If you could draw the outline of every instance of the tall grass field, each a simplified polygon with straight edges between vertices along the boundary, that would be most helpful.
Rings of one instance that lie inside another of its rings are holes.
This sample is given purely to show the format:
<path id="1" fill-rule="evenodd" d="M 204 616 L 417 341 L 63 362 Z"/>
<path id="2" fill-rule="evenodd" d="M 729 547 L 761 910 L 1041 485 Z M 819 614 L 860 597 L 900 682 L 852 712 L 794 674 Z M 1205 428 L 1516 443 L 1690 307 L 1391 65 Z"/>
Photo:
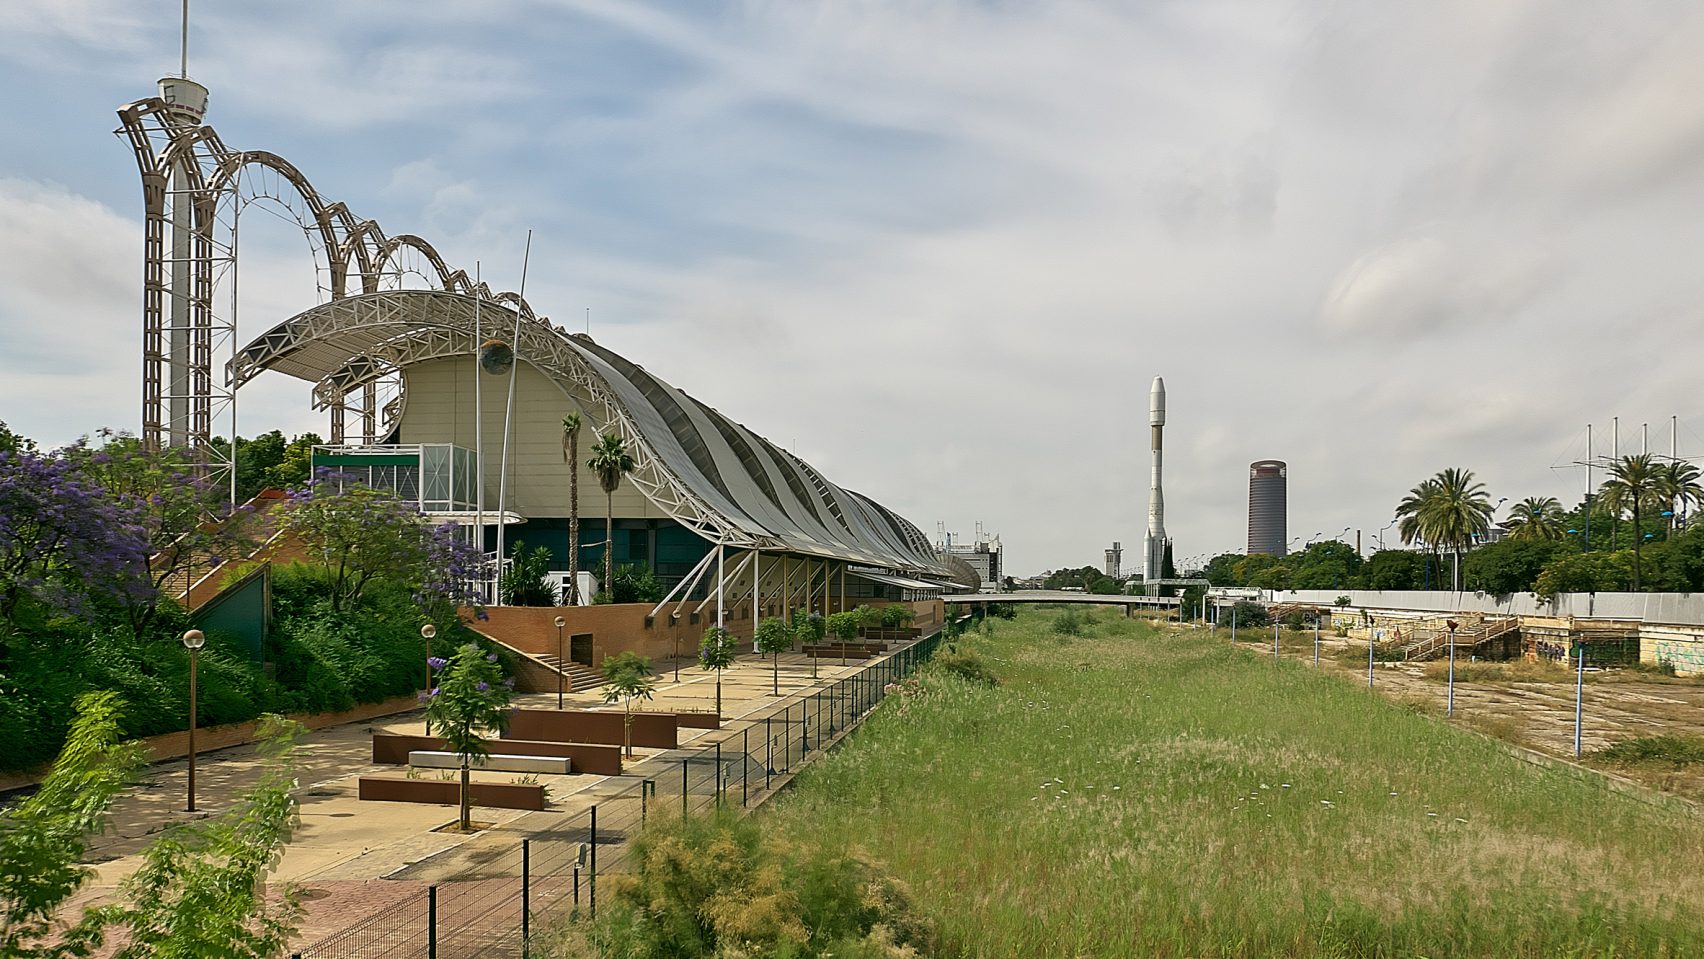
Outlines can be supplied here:
<path id="1" fill-rule="evenodd" d="M 1704 819 L 1670 801 L 1647 801 L 1612 791 L 1588 774 L 1530 765 L 1490 740 L 1379 699 L 1357 684 L 1199 634 L 1138 624 L 1103 609 L 1072 636 L 1054 631 L 1058 611 L 1028 610 L 958 644 L 983 658 L 1002 682 L 995 688 L 934 668 L 879 707 L 877 715 L 822 762 L 812 765 L 761 818 L 780 833 L 862 849 L 908 885 L 921 911 L 940 925 L 944 955 L 967 957 L 1704 957 Z"/>

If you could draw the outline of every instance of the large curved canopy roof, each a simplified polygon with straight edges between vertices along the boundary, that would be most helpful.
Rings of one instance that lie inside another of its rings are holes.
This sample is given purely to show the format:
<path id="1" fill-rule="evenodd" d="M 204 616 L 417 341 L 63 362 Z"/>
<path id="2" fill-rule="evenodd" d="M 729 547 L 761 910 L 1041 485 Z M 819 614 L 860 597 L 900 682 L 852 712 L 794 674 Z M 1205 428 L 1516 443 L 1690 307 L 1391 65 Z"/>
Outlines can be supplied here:
<path id="1" fill-rule="evenodd" d="M 714 542 L 789 552 L 861 564 L 946 575 L 944 562 L 916 526 L 867 497 L 834 485 L 809 464 L 585 336 L 565 331 L 528 315 L 520 317 L 515 357 L 534 366 L 578 403 L 598 432 L 621 434 L 638 465 L 629 478 L 662 510 Z M 451 356 L 472 356 L 477 346 L 476 328 L 500 336 L 515 328 L 518 316 L 509 304 L 467 294 L 441 291 L 401 290 L 335 299 L 308 310 L 268 331 L 238 352 L 232 362 L 231 383 L 238 387 L 263 370 L 274 370 L 315 383 L 316 404 L 326 405 L 357 387 L 414 363 Z"/>

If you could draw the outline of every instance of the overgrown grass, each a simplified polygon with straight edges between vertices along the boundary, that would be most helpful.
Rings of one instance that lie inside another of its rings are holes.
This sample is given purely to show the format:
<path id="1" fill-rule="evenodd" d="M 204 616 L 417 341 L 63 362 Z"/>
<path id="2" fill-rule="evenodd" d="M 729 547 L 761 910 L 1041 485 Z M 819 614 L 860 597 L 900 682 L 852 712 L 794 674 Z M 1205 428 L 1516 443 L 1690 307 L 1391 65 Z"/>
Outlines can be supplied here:
<path id="1" fill-rule="evenodd" d="M 1704 954 L 1703 822 L 1638 802 L 1590 780 L 1521 762 L 1494 743 L 1374 696 L 1348 681 L 1188 631 L 1074 638 L 1067 646 L 1051 630 L 1052 614 L 1026 612 L 992 638 L 966 638 L 1003 679 L 999 688 L 967 683 L 938 669 L 925 672 L 924 694 L 889 703 L 830 757 L 808 768 L 775 807 L 761 814 L 777 832 L 867 851 L 915 891 L 918 907 L 939 925 L 944 955 L 1113 957 L 1678 956 Z"/>
<path id="2" fill-rule="evenodd" d="M 1593 753 L 1591 758 L 1602 763 L 1617 765 L 1632 765 L 1651 764 L 1677 767 L 1704 764 L 1704 736 L 1677 734 L 1665 734 L 1628 739 Z"/>

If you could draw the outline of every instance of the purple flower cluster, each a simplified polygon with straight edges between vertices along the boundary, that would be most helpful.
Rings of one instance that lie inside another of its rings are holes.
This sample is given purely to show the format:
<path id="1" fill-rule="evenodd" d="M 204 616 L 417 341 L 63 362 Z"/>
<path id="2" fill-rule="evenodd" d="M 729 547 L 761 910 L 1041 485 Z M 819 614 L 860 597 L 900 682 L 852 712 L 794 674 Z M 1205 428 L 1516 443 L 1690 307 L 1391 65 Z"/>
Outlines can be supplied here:
<path id="1" fill-rule="evenodd" d="M 65 456 L 45 456 L 23 450 L 0 453 L 0 617 L 11 618 L 23 597 L 31 597 L 69 612 L 85 613 L 89 600 L 103 598 L 125 601 L 147 596 L 153 589 L 147 573 L 151 534 L 144 505 L 110 494 Z"/>
<path id="2" fill-rule="evenodd" d="M 427 663 L 430 669 L 435 672 L 442 670 L 448 664 L 448 660 L 442 657 L 433 656 L 427 658 Z"/>

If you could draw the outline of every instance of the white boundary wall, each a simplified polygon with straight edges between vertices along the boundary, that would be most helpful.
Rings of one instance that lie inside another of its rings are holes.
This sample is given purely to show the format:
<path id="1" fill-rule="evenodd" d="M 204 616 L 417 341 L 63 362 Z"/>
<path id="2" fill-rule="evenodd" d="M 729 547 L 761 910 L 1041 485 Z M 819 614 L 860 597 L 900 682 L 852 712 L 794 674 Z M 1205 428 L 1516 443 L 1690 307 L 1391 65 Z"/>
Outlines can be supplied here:
<path id="1" fill-rule="evenodd" d="M 1272 603 L 1294 602 L 1330 606 L 1341 596 L 1349 596 L 1351 607 L 1446 614 L 1461 611 L 1471 611 L 1512 615 L 1617 620 L 1684 626 L 1704 626 L 1704 593 L 1581 593 L 1559 594 L 1547 603 L 1526 592 L 1502 596 L 1477 592 L 1342 590 L 1264 591 L 1264 601 Z"/>

